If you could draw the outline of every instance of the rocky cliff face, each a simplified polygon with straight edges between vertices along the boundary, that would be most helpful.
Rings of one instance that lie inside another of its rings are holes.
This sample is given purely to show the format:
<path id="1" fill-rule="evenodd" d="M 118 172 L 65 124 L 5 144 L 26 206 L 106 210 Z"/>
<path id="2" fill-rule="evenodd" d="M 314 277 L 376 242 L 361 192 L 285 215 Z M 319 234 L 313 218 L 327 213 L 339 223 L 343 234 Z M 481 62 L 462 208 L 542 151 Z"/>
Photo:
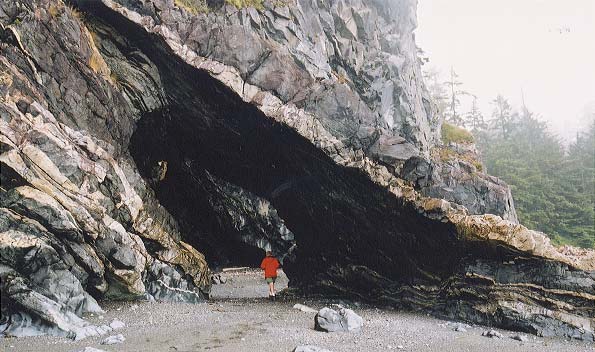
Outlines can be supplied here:
<path id="1" fill-rule="evenodd" d="M 2 326 L 7 334 L 19 335 L 43 332 L 80 338 L 104 332 L 110 328 L 91 326 L 80 318 L 83 313 L 100 311 L 96 298 L 130 299 L 139 298 L 179 299 L 193 301 L 202 301 L 209 290 L 208 268 L 202 254 L 182 240 L 175 221 L 154 197 L 154 193 L 140 176 L 126 148 L 138 115 L 110 80 L 110 72 L 93 43 L 93 37 L 76 11 L 60 2 L 3 2 L 1 6 L 2 32 L 2 54 L 0 61 L 2 84 L 0 111 L 2 185 L 0 201 L 0 269 L 2 300 Z"/>
<path id="2" fill-rule="evenodd" d="M 424 196 L 443 199 L 457 204 L 464 205 L 470 214 L 495 214 L 514 223 L 518 222 L 511 191 L 507 184 L 495 177 L 483 173 L 483 165 L 474 144 L 468 143 L 449 143 L 445 145 L 436 145 L 431 152 L 431 158 L 427 159 L 420 157 L 411 157 L 404 164 L 399 175 L 403 179 L 409 181 L 412 186 Z"/>
<path id="3" fill-rule="evenodd" d="M 79 316 L 99 309 L 97 298 L 199 301 L 208 295 L 208 262 L 214 266 L 229 263 L 253 264 L 267 248 L 284 255 L 285 269 L 294 287 L 313 292 L 358 296 L 372 301 L 541 334 L 593 339 L 595 307 L 595 251 L 552 248 L 547 237 L 495 215 L 469 215 L 495 209 L 511 215 L 513 207 L 486 207 L 494 180 L 478 175 L 460 191 L 448 189 L 471 170 L 430 159 L 440 125 L 421 81 L 412 32 L 415 25 L 415 1 L 264 2 L 261 9 L 238 9 L 219 1 L 208 1 L 210 8 L 180 8 L 172 1 L 78 1 L 66 6 L 62 1 L 27 0 L 1 5 L 1 92 L 2 169 L 0 255 L 3 330 L 10 334 L 50 333 L 82 337 L 105 332 L 109 327 L 90 326 Z M 476 196 L 472 189 L 484 182 L 486 196 Z M 415 175 L 407 178 L 417 190 L 395 175 Z M 423 171 L 424 162 L 437 171 Z M 492 202 L 506 202 L 507 193 Z"/>

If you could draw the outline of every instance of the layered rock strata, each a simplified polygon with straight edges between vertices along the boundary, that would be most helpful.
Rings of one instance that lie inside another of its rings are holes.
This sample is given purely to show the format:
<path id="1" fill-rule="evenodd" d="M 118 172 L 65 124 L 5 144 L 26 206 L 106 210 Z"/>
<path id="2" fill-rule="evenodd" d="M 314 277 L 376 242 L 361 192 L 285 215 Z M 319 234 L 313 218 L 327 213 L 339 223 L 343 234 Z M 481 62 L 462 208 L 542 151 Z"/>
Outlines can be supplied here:
<path id="1" fill-rule="evenodd" d="M 470 214 L 494 214 L 517 224 L 518 221 L 510 188 L 502 180 L 481 172 L 484 168 L 474 144 L 470 143 L 451 143 L 447 145 L 438 145 L 431 152 L 431 158 L 411 157 L 403 165 L 399 177 L 409 182 L 423 196 L 442 199 L 465 206 Z"/>
<path id="2" fill-rule="evenodd" d="M 1 166 L 0 213 L 0 291 L 2 295 L 2 330 L 9 335 L 27 335 L 45 333 L 81 338 L 106 332 L 110 328 L 93 326 L 80 319 L 83 314 L 101 312 L 97 298 L 125 299 L 152 298 L 203 301 L 208 295 L 210 285 L 208 267 L 203 255 L 182 240 L 176 224 L 166 210 L 159 205 L 152 191 L 139 175 L 126 147 L 136 118 L 122 94 L 110 82 L 109 70 L 93 43 L 93 38 L 74 9 L 58 1 L 42 2 L 4 2 L 0 4 L 2 25 L 0 66 L 1 78 L 0 116 Z"/>
<path id="3" fill-rule="evenodd" d="M 3 6 L 2 162 L 2 207 L 6 208 L 2 244 L 2 317 L 11 331 L 17 331 L 18 316 L 32 316 L 61 332 L 82 336 L 103 331 L 76 321 L 86 332 L 80 332 L 51 315 L 56 311 L 80 314 L 98 308 L 93 297 L 151 297 L 196 301 L 208 288 L 208 269 L 197 247 L 215 260 L 230 261 L 242 253 L 255 261 L 259 247 L 291 251 L 283 264 L 293 286 L 308 292 L 348 295 L 380 303 L 545 335 L 558 335 L 593 340 L 595 308 L 595 251 L 553 247 L 546 236 L 495 215 L 471 215 L 465 207 L 441 199 L 425 197 L 396 176 L 409 158 L 428 157 L 438 125 L 419 78 L 412 35 L 415 1 L 377 2 L 339 1 L 322 4 L 302 1 L 284 5 L 265 1 L 262 10 L 225 7 L 194 15 L 168 1 L 78 1 L 85 23 L 60 2 L 27 1 L 28 7 Z M 54 288 L 42 286 L 46 273 L 29 274 L 50 267 L 66 280 L 69 272 L 79 282 L 68 299 Z M 93 258 L 79 258 L 81 250 L 68 249 L 78 242 L 96 254 L 99 269 L 93 268 Z M 42 258 L 35 255 L 46 242 L 51 249 Z M 36 301 L 21 298 L 22 284 Z M 61 306 L 54 308 L 36 303 L 48 299 Z M 28 153 L 22 143 L 46 152 Z M 28 131 L 44 131 L 49 142 Z M 47 64 L 46 57 L 72 66 Z M 58 38 L 57 42 L 40 40 L 42 35 Z M 369 23 L 384 24 L 374 31 Z"/>

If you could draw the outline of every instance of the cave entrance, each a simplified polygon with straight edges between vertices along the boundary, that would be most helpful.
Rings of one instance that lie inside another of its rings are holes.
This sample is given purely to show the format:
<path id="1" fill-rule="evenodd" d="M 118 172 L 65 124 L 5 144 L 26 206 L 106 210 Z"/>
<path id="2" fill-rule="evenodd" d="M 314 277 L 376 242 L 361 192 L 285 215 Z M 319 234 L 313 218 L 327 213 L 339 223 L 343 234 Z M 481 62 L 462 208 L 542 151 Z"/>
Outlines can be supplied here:
<path id="1" fill-rule="evenodd" d="M 429 220 L 373 182 L 358 170 L 339 166 L 314 145 L 291 129 L 272 120 L 205 72 L 193 68 L 170 56 L 169 60 L 156 59 L 169 100 L 167 108 L 146 114 L 139 123 L 130 145 L 130 150 L 142 173 L 152 183 L 160 201 L 179 222 L 186 241 L 205 253 L 212 266 L 238 265 L 257 266 L 264 255 L 263 249 L 246 243 L 240 231 L 229 225 L 236 219 L 221 216 L 220 208 L 233 207 L 238 200 L 233 193 L 221 191 L 221 184 L 231 185 L 269 202 L 294 235 L 297 246 L 285 266 L 288 276 L 299 283 L 311 282 L 313 278 L 329 282 L 329 271 L 353 291 L 364 290 L 367 284 L 380 284 L 369 278 L 374 276 L 389 277 L 397 283 L 413 284 L 418 280 L 437 280 L 441 273 L 449 275 L 462 255 L 453 229 L 440 222 Z M 284 244 L 277 233 L 261 233 L 262 238 L 271 242 L 277 240 L 281 248 Z M 161 181 L 158 164 L 167 161 L 167 171 Z M 320 265 L 331 269 L 327 271 L 318 269 Z"/>
<path id="2" fill-rule="evenodd" d="M 274 249 L 278 252 L 288 252 L 292 242 L 283 240 L 280 233 L 275 233 L 275 227 L 258 222 L 271 220 L 260 216 L 258 207 L 259 203 L 269 203 L 266 199 L 231 183 L 219 175 L 226 177 L 235 172 L 254 177 L 253 185 L 261 184 L 256 180 L 265 177 L 248 170 L 252 159 L 259 153 L 266 159 L 264 151 L 253 150 L 248 152 L 255 155 L 247 156 L 238 153 L 243 149 L 251 149 L 241 138 L 231 138 L 229 134 L 237 134 L 216 120 L 208 129 L 204 124 L 209 122 L 218 112 L 200 103 L 201 108 L 191 110 L 174 107 L 145 114 L 138 124 L 130 144 L 130 151 L 142 174 L 151 185 L 162 205 L 175 217 L 186 241 L 204 253 L 211 267 L 236 266 L 258 267 L 267 249 Z M 233 169 L 229 164 L 237 164 Z"/>
<path id="3" fill-rule="evenodd" d="M 240 96 L 205 72 L 188 65 L 172 52 L 162 39 L 145 31 L 100 3 L 92 3 L 89 10 L 120 33 L 124 33 L 128 43 L 144 53 L 158 71 L 165 100 L 160 109 L 145 111 L 130 142 L 129 149 L 141 173 L 153 187 L 160 202 L 179 223 L 183 239 L 205 254 L 211 266 L 242 265 L 257 266 L 264 255 L 264 248 L 268 245 L 293 251 L 285 258 L 284 269 L 293 284 L 328 293 L 397 292 L 401 286 L 422 283 L 438 284 L 453 273 L 465 251 L 457 240 L 453 226 L 429 219 L 357 170 L 340 166 L 309 141 L 291 129 L 269 118 L 254 106 L 243 101 Z M 268 204 L 276 213 L 291 234 L 260 232 L 259 236 L 237 230 L 243 226 L 259 229 L 259 223 L 249 216 L 242 219 L 229 214 L 229 209 L 244 209 L 246 214 L 254 213 L 254 204 Z"/>

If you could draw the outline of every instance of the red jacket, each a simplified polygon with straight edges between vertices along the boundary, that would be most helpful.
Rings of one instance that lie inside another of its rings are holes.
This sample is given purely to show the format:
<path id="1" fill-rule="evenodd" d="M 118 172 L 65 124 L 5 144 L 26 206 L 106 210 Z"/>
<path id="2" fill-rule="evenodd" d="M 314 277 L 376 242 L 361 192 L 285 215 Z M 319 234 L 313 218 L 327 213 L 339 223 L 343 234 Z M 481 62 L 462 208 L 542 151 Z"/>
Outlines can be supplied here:
<path id="1" fill-rule="evenodd" d="M 279 262 L 275 257 L 271 257 L 267 256 L 262 261 L 260 266 L 264 271 L 265 278 L 268 278 L 277 277 L 277 270 L 280 266 Z"/>

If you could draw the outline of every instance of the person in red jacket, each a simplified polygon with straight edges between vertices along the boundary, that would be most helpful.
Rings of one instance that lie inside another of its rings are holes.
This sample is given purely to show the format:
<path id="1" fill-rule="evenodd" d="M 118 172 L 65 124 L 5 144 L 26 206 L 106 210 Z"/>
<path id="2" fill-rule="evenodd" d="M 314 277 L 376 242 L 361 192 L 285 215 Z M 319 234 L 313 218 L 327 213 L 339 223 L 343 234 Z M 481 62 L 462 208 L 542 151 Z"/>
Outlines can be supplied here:
<path id="1" fill-rule="evenodd" d="M 274 284 L 276 280 L 277 276 L 277 270 L 280 266 L 279 262 L 273 255 L 271 251 L 266 251 L 266 257 L 262 261 L 260 266 L 264 271 L 265 279 L 269 287 L 269 298 L 274 300 L 276 294 Z"/>

